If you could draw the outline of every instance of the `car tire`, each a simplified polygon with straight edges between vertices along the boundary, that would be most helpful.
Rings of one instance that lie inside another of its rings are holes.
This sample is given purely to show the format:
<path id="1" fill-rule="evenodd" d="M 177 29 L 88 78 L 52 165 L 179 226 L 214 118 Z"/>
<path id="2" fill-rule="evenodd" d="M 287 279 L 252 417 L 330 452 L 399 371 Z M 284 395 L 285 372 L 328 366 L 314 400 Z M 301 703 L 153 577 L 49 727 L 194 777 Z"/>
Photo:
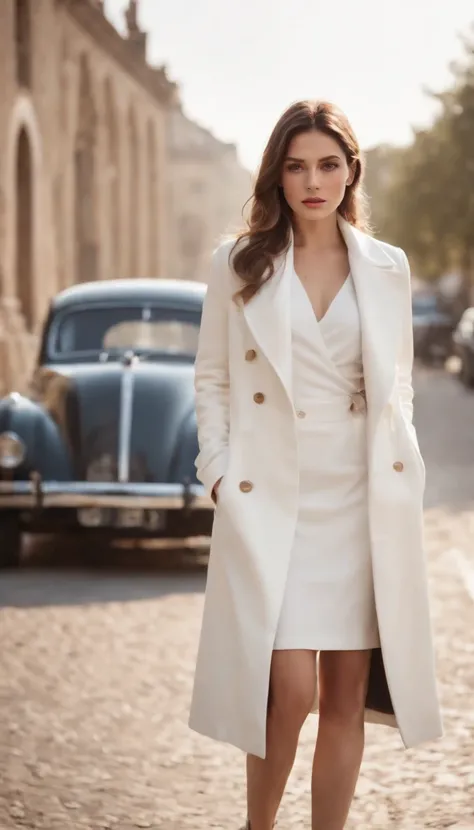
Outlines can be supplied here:
<path id="1" fill-rule="evenodd" d="M 19 567 L 21 560 L 21 530 L 19 520 L 15 515 L 0 515 L 0 568 L 15 568 Z"/>

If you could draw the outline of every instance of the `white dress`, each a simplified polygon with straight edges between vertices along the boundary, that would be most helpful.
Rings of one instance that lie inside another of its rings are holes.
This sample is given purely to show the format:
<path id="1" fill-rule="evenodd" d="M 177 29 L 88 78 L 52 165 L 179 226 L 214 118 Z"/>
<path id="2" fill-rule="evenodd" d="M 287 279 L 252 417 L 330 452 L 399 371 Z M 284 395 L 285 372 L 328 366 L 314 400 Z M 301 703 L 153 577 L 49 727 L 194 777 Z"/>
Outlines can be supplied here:
<path id="1" fill-rule="evenodd" d="M 368 522 L 366 412 L 363 384 L 360 319 L 354 284 L 350 274 L 322 319 L 318 322 L 306 291 L 297 275 L 293 270 L 291 296 L 293 375 L 293 398 L 297 416 L 300 482 L 299 487 L 299 512 L 283 601 L 274 645 L 276 649 L 347 650 L 375 648 L 380 645 L 375 606 Z"/>

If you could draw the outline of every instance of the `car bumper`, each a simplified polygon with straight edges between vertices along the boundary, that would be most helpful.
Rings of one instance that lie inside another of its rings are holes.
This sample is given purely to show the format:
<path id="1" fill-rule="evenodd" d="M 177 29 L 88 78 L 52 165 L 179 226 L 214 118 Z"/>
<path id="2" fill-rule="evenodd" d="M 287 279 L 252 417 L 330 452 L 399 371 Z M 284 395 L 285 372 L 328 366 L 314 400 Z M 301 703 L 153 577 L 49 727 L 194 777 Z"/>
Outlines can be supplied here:
<path id="1" fill-rule="evenodd" d="M 186 487 L 178 484 L 81 482 L 45 482 L 39 479 L 34 479 L 27 481 L 0 481 L 0 509 L 16 509 L 79 508 L 141 508 L 147 510 L 214 510 L 214 504 L 202 485 L 193 484 Z"/>

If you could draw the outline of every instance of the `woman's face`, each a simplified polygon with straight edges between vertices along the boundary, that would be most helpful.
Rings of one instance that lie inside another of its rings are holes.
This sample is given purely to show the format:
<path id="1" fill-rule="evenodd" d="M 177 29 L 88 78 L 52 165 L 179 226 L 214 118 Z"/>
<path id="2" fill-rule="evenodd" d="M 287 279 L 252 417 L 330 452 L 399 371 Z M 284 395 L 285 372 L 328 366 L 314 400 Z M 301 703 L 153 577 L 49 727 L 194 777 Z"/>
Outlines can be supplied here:
<path id="1" fill-rule="evenodd" d="M 290 143 L 283 167 L 281 182 L 286 200 L 294 213 L 298 218 L 308 221 L 324 218 L 336 211 L 344 198 L 346 186 L 352 183 L 354 173 L 348 164 L 344 153 L 336 140 L 322 132 L 313 130 L 296 135 Z"/>

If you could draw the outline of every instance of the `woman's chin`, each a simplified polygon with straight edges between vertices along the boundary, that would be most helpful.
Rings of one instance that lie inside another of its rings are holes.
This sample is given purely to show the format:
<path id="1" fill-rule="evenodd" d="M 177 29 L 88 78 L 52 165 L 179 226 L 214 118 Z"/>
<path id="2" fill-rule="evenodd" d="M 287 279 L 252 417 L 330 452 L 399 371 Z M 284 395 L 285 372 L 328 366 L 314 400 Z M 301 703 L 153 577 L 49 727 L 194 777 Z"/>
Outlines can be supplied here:
<path id="1" fill-rule="evenodd" d="M 334 213 L 333 207 L 326 204 L 316 208 L 309 208 L 304 206 L 299 206 L 295 209 L 293 207 L 293 212 L 297 218 L 306 221 L 317 221 L 327 217 Z"/>

